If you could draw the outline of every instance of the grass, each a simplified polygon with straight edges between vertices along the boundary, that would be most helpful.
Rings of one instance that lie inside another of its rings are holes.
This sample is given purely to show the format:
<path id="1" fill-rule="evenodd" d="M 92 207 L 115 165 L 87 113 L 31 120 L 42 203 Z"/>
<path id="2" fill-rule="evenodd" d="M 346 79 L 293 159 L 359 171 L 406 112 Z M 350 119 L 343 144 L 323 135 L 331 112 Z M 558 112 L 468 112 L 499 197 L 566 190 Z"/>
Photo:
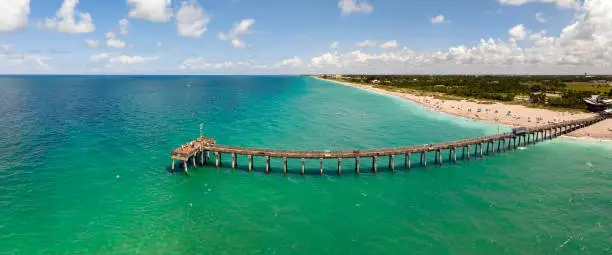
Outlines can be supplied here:
<path id="1" fill-rule="evenodd" d="M 607 94 L 612 88 L 612 86 L 605 84 L 598 84 L 587 82 L 568 82 L 570 83 L 565 83 L 567 84 L 567 88 L 570 89 L 580 91 L 597 92 L 595 93 Z"/>

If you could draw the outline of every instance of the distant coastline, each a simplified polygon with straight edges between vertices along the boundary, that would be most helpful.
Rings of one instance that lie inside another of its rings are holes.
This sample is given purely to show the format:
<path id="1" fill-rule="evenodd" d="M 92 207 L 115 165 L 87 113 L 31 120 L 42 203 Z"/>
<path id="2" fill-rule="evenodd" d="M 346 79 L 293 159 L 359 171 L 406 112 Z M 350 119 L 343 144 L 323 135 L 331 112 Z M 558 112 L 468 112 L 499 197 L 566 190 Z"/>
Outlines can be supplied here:
<path id="1" fill-rule="evenodd" d="M 366 90 L 375 93 L 390 95 L 417 103 L 433 111 L 438 111 L 460 117 L 489 123 L 521 127 L 531 127 L 551 123 L 586 118 L 596 115 L 592 113 L 588 113 L 564 111 L 556 111 L 538 108 L 532 108 L 520 105 L 509 104 L 505 104 L 495 101 L 477 101 L 464 99 L 460 100 L 448 100 L 438 99 L 432 96 L 426 95 L 420 95 L 399 91 L 392 91 L 370 85 L 361 84 L 335 79 L 330 79 L 317 76 L 309 76 L 316 79 L 333 82 L 339 84 Z M 573 137 L 612 140 L 612 120 L 605 120 L 595 125 L 579 130 L 573 132 L 567 135 Z"/>

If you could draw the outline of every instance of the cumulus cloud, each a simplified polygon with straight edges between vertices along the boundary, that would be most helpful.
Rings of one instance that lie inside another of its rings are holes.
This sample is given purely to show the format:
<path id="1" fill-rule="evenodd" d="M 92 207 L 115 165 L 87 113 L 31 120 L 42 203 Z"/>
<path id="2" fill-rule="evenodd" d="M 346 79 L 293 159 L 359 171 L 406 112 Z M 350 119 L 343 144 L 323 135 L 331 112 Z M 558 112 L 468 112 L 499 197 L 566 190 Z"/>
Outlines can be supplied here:
<path id="1" fill-rule="evenodd" d="M 437 51 L 415 52 L 407 48 L 399 50 L 374 54 L 365 53 L 358 50 L 346 53 L 326 53 L 311 58 L 302 72 L 325 73 L 484 73 L 521 73 L 542 74 L 559 73 L 608 72 L 612 66 L 612 1 L 604 0 L 585 0 L 583 7 L 574 21 L 563 29 L 558 37 L 548 35 L 547 31 L 531 32 L 523 25 L 518 25 L 508 30 L 508 40 L 496 39 L 481 39 L 480 43 L 472 46 L 460 45 Z M 516 44 L 519 39 L 523 47 Z"/>
<path id="2" fill-rule="evenodd" d="M 93 62 L 97 62 L 102 60 L 107 59 L 109 58 L 109 54 L 107 53 L 99 53 L 101 54 L 92 55 L 90 58 L 91 61 Z"/>
<path id="3" fill-rule="evenodd" d="M 523 40 L 526 38 L 527 34 L 527 32 L 523 24 L 520 24 L 513 27 L 510 29 L 509 29 L 508 33 L 512 40 L 513 39 L 519 41 L 519 40 Z"/>
<path id="4" fill-rule="evenodd" d="M 537 13 L 536 13 L 535 17 L 538 22 L 542 23 L 546 23 L 548 20 L 545 18 L 544 13 L 539 12 Z"/>
<path id="5" fill-rule="evenodd" d="M 281 62 L 276 65 L 276 67 L 285 67 L 289 66 L 294 67 L 301 65 L 302 62 L 301 59 L 296 56 L 295 57 L 282 60 Z"/>
<path id="6" fill-rule="evenodd" d="M 373 47 L 377 45 L 378 44 L 374 41 L 366 40 L 365 41 L 359 42 L 355 45 L 359 48 L 369 47 Z"/>
<path id="7" fill-rule="evenodd" d="M 330 44 L 330 48 L 335 49 L 337 49 L 339 46 L 339 42 L 337 41 L 335 41 Z"/>
<path id="8" fill-rule="evenodd" d="M 6 32 L 15 30 L 23 28 L 27 25 L 28 21 L 28 15 L 30 11 L 30 0 L 9 0 L 0 2 L 0 32 Z"/>
<path id="9" fill-rule="evenodd" d="M 60 8 L 56 13 L 55 17 L 46 19 L 44 25 L 47 28 L 56 30 L 60 32 L 73 34 L 80 33 L 89 33 L 94 31 L 95 27 L 93 23 L 93 19 L 89 13 L 83 13 L 76 11 L 76 7 L 80 0 L 65 0 Z"/>
<path id="10" fill-rule="evenodd" d="M 171 6 L 171 0 L 127 0 L 127 4 L 130 9 L 128 16 L 132 18 L 147 20 L 153 22 L 166 22 L 170 20 L 173 15 L 173 10 Z"/>
<path id="11" fill-rule="evenodd" d="M 374 8 L 373 7 L 368 1 L 364 0 L 339 0 L 338 2 L 338 6 L 341 10 L 341 14 L 344 15 L 349 15 L 353 13 L 363 13 L 368 14 L 372 12 L 373 12 Z"/>
<path id="12" fill-rule="evenodd" d="M 207 31 L 206 25 L 210 22 L 210 18 L 206 12 L 194 1 L 187 2 L 185 1 L 181 3 L 181 6 L 176 15 L 176 21 L 178 32 L 180 35 L 188 37 L 200 38 L 203 33 Z"/>
<path id="13" fill-rule="evenodd" d="M 128 20 L 124 18 L 119 21 L 120 29 L 120 34 L 123 35 L 127 35 L 129 31 L 128 30 L 129 22 Z"/>
<path id="14" fill-rule="evenodd" d="M 189 69 L 193 70 L 206 69 L 225 69 L 235 67 L 246 67 L 251 65 L 251 62 L 247 61 L 240 61 L 236 62 L 230 61 L 210 62 L 201 57 L 195 58 L 189 58 L 182 62 L 180 69 Z"/>
<path id="15" fill-rule="evenodd" d="M 393 41 L 389 41 L 384 43 L 380 45 L 380 48 L 385 49 L 394 49 L 398 47 L 398 44 L 396 40 L 391 40 Z"/>
<path id="16" fill-rule="evenodd" d="M 93 48 L 98 48 L 99 45 L 99 41 L 97 40 L 90 39 L 86 39 L 85 42 L 86 43 L 88 47 Z"/>
<path id="17" fill-rule="evenodd" d="M 113 32 L 109 32 L 105 34 L 106 41 L 106 45 L 111 48 L 125 48 L 126 44 L 126 43 L 116 38 L 116 36 Z"/>
<path id="18" fill-rule="evenodd" d="M 0 47 L 0 73 L 39 73 L 43 72 L 46 73 L 51 71 L 52 67 L 46 62 L 52 59 L 51 57 L 47 56 L 18 52 L 14 50 L 12 45 L 8 44 L 2 44 Z"/>
<path id="19" fill-rule="evenodd" d="M 433 18 L 431 18 L 430 22 L 433 24 L 439 24 L 444 22 L 445 21 L 445 17 L 443 15 L 439 15 Z"/>
<path id="20" fill-rule="evenodd" d="M 499 0 L 499 3 L 506 5 L 512 5 L 519 6 L 524 4 L 536 2 L 547 3 L 554 3 L 557 7 L 562 8 L 573 8 L 577 9 L 580 8 L 580 0 Z"/>
<path id="21" fill-rule="evenodd" d="M 242 19 L 239 23 L 235 24 L 231 30 L 227 33 L 220 33 L 219 36 L 220 39 L 225 41 L 229 40 L 234 47 L 239 48 L 245 48 L 247 45 L 239 38 L 243 35 L 253 33 L 248 29 L 254 24 L 255 20 L 253 19 Z"/>
<path id="22" fill-rule="evenodd" d="M 136 56 L 120 55 L 120 56 L 109 58 L 109 62 L 112 63 L 124 64 L 128 65 L 133 64 L 138 64 L 153 61 L 159 59 L 159 57 L 155 56 L 148 57 Z"/>

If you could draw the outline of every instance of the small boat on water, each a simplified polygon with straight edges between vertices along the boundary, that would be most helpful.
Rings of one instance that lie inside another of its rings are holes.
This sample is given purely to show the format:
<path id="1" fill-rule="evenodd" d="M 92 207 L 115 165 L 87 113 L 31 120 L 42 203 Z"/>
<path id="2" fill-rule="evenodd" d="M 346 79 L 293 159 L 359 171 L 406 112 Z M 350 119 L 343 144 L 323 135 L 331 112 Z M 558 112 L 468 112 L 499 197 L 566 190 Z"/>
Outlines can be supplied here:
<path id="1" fill-rule="evenodd" d="M 588 98 L 584 98 L 583 100 L 587 105 L 588 109 L 592 111 L 602 111 L 611 106 L 612 106 L 612 99 L 608 99 L 603 97 L 599 95 L 592 95 L 592 96 Z"/>

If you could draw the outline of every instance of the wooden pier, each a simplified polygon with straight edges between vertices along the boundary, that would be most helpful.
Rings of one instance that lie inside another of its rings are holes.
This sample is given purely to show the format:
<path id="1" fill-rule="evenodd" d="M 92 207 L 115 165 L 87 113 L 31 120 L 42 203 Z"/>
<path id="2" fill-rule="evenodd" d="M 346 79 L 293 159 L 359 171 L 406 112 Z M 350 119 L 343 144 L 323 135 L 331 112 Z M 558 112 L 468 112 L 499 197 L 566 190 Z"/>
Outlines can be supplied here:
<path id="1" fill-rule="evenodd" d="M 448 162 L 457 163 L 458 149 L 461 149 L 461 157 L 469 161 L 471 155 L 475 157 L 498 153 L 550 139 L 596 123 L 611 116 L 601 115 L 590 118 L 545 125 L 529 128 L 518 128 L 510 132 L 493 135 L 434 144 L 427 144 L 403 147 L 361 150 L 281 150 L 237 147 L 217 145 L 215 139 L 202 136 L 172 151 L 171 155 L 172 161 L 172 173 L 175 169 L 176 161 L 182 162 L 185 173 L 189 175 L 188 166 L 190 164 L 197 169 L 197 160 L 200 166 L 213 164 L 210 160 L 214 156 L 214 165 L 218 168 L 222 163 L 222 155 L 231 155 L 231 169 L 236 169 L 238 165 L 237 159 L 239 155 L 247 156 L 248 171 L 252 171 L 255 167 L 253 162 L 255 157 L 265 158 L 265 172 L 269 173 L 271 169 L 270 164 L 270 158 L 277 158 L 282 159 L 283 165 L 283 173 L 287 175 L 288 169 L 287 159 L 301 159 L 301 174 L 305 175 L 305 159 L 319 159 L 319 174 L 324 175 L 323 163 L 324 159 L 333 159 L 338 161 L 337 174 L 342 175 L 342 160 L 350 159 L 355 161 L 355 173 L 360 174 L 360 161 L 370 157 L 372 161 L 372 173 L 378 173 L 377 159 L 381 157 L 389 157 L 389 168 L 395 172 L 395 159 L 398 154 L 404 157 L 404 169 L 411 169 L 411 163 L 412 155 L 420 155 L 419 164 L 423 167 L 427 167 L 427 153 L 435 152 L 435 164 L 443 165 L 443 153 L 448 151 Z"/>

